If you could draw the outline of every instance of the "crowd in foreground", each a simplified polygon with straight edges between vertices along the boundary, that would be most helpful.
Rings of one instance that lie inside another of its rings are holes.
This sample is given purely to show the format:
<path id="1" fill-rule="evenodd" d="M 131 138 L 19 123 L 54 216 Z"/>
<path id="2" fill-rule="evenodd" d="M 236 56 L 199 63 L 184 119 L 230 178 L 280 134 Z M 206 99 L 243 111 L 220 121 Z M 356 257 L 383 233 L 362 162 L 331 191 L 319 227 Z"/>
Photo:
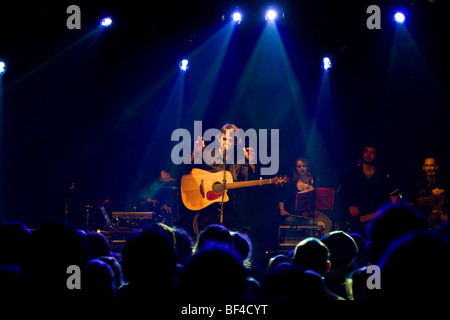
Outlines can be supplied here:
<path id="1" fill-rule="evenodd" d="M 446 299 L 446 291 L 450 286 L 450 277 L 445 267 L 450 255 L 450 224 L 445 224 L 436 229 L 430 229 L 426 220 L 408 204 L 399 203 L 385 205 L 369 226 L 367 240 L 358 234 L 350 234 L 337 230 L 324 235 L 321 239 L 311 237 L 301 240 L 290 254 L 278 254 L 270 258 L 266 266 L 262 267 L 251 258 L 252 244 L 245 234 L 229 230 L 221 225 L 209 225 L 193 240 L 185 230 L 158 223 L 151 224 L 134 237 L 127 240 L 121 253 L 112 252 L 109 243 L 101 233 L 79 231 L 59 224 L 46 224 L 32 231 L 20 222 L 10 222 L 0 226 L 0 289 L 1 295 L 13 299 L 88 297 L 92 299 L 167 301 L 240 301 L 260 300 L 277 301 L 283 300 L 310 301 L 351 300 L 380 301 Z M 79 274 L 73 269 L 68 266 L 79 266 Z M 374 264 L 382 272 L 375 275 Z"/>

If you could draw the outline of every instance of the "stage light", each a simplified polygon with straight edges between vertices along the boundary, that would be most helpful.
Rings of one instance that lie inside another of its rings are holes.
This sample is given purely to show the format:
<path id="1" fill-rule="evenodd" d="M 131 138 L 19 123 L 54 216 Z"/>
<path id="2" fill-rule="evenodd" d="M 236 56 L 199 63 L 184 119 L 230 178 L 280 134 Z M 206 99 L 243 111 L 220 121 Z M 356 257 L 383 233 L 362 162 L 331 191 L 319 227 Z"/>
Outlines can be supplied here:
<path id="1" fill-rule="evenodd" d="M 324 57 L 322 63 L 322 67 L 325 71 L 329 71 L 327 70 L 331 69 L 332 65 L 331 61 L 329 57 Z"/>
<path id="2" fill-rule="evenodd" d="M 108 27 L 111 26 L 112 22 L 112 19 L 110 17 L 107 17 L 103 18 L 100 22 L 100 26 L 104 27 Z"/>
<path id="3" fill-rule="evenodd" d="M 3 75 L 5 73 L 6 69 L 6 65 L 4 61 L 0 61 L 0 75 Z"/>
<path id="4" fill-rule="evenodd" d="M 271 8 L 267 10 L 265 17 L 266 21 L 273 21 L 277 18 L 278 14 L 276 10 L 272 8 Z"/>
<path id="5" fill-rule="evenodd" d="M 180 70 L 185 72 L 186 71 L 189 69 L 189 61 L 186 59 L 182 59 L 184 60 L 181 60 L 179 64 L 179 68 Z"/>
<path id="6" fill-rule="evenodd" d="M 405 15 L 401 12 L 396 12 L 394 16 L 395 21 L 398 23 L 404 23 L 405 19 Z"/>
<path id="7" fill-rule="evenodd" d="M 236 11 L 231 15 L 232 21 L 233 21 L 238 24 L 242 21 L 242 16 L 241 12 L 237 11 Z"/>

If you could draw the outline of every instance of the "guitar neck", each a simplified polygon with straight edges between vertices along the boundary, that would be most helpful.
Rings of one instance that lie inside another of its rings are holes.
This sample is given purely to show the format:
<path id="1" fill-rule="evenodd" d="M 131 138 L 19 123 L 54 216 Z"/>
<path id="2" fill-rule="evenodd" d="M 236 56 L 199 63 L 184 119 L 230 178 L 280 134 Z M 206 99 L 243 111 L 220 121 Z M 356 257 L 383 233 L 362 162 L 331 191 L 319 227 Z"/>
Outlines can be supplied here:
<path id="1" fill-rule="evenodd" d="M 260 179 L 260 180 L 240 181 L 238 182 L 226 183 L 226 189 L 233 189 L 247 187 L 256 186 L 260 186 L 269 184 L 273 184 L 275 183 L 275 179 Z"/>

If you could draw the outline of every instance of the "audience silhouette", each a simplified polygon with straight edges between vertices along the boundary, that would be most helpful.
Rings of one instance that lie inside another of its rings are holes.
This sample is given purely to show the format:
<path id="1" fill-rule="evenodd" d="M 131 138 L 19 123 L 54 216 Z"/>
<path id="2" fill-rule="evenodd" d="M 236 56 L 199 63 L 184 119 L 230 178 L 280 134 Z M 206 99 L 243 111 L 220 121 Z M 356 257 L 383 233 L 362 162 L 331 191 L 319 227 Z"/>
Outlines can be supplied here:
<path id="1" fill-rule="evenodd" d="M 69 266 L 78 266 L 81 274 L 84 274 L 88 260 L 88 252 L 86 246 L 80 233 L 67 226 L 56 224 L 45 224 L 33 231 L 31 235 L 29 252 L 23 267 L 23 293 L 32 297 L 58 298 L 63 297 L 72 298 L 81 297 L 84 293 L 83 285 L 80 290 L 68 288 L 67 283 Z"/>
<path id="2" fill-rule="evenodd" d="M 83 297 L 96 301 L 116 299 L 147 301 L 151 303 L 174 301 L 229 301 L 256 299 L 275 301 L 315 301 L 344 300 L 391 301 L 420 299 L 437 301 L 445 299 L 445 293 L 450 285 L 450 277 L 442 269 L 450 257 L 450 223 L 444 224 L 437 229 L 431 229 L 425 219 L 409 204 L 401 201 L 382 206 L 377 215 L 368 227 L 368 240 L 359 234 L 336 230 L 324 235 L 321 239 L 310 237 L 299 242 L 289 254 L 277 253 L 268 257 L 266 268 L 262 269 L 252 256 L 253 243 L 246 234 L 228 229 L 222 225 L 216 224 L 209 225 L 194 238 L 184 229 L 159 223 L 151 223 L 126 241 L 121 252 L 113 252 L 107 239 L 102 233 L 81 231 L 62 224 L 45 224 L 32 231 L 19 221 L 0 225 L 0 283 L 0 297 L 31 299 L 37 297 L 46 299 Z M 367 281 L 372 274 L 368 271 L 369 265 L 377 265 L 381 271 L 381 289 L 368 288 Z M 82 275 L 80 288 L 75 289 L 68 287 L 69 266 L 78 266 Z"/>
<path id="3" fill-rule="evenodd" d="M 381 294 L 376 297 L 388 301 L 428 301 L 435 305 L 440 305 L 448 300 L 448 289 L 450 285 L 450 274 L 441 268 L 450 260 L 450 243 L 448 239 L 437 234 L 424 230 L 413 230 L 390 244 L 380 259 L 379 264 L 382 275 L 382 279 Z"/>
<path id="4" fill-rule="evenodd" d="M 224 299 L 242 299 L 246 298 L 248 291 L 247 273 L 241 258 L 230 244 L 223 242 L 218 242 L 210 240 L 204 243 L 186 263 L 180 275 L 178 283 L 179 298 L 189 297 L 196 301 L 214 301 Z"/>
<path id="5" fill-rule="evenodd" d="M 351 285 L 350 274 L 352 270 L 354 260 L 358 252 L 358 248 L 353 238 L 343 231 L 337 230 L 329 233 L 322 237 L 321 241 L 326 245 L 329 250 L 331 267 L 329 271 L 325 276 L 325 284 L 328 289 L 335 294 L 345 299 L 353 300 L 351 289 Z"/>
<path id="6" fill-rule="evenodd" d="M 173 296 L 174 285 L 174 279 L 176 271 L 176 257 L 174 245 L 174 235 L 170 233 L 166 227 L 159 224 L 153 224 L 142 230 L 136 237 L 127 240 L 123 249 L 122 262 L 122 269 L 126 284 L 119 288 L 120 295 L 143 299 L 149 298 L 159 300 L 168 299 Z"/>
<path id="7" fill-rule="evenodd" d="M 310 301 L 327 301 L 326 289 L 320 275 L 313 271 L 305 269 L 298 265 L 291 263 L 281 263 L 272 273 L 268 275 L 262 286 L 261 293 L 261 298 L 272 300 L 287 300 Z"/>
<path id="8" fill-rule="evenodd" d="M 390 243 L 411 231 L 419 229 L 425 230 L 429 228 L 428 223 L 424 217 L 413 207 L 407 203 L 402 201 L 398 201 L 395 203 L 388 203 L 381 207 L 376 217 L 371 222 L 368 227 L 369 239 L 369 256 L 370 262 L 376 264 Z"/>

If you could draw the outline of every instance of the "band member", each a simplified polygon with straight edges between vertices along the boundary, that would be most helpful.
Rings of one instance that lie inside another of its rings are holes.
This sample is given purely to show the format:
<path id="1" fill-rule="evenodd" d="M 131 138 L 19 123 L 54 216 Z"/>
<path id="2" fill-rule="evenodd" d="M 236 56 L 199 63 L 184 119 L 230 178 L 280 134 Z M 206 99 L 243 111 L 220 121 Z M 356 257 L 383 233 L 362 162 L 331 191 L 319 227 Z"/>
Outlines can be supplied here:
<path id="1" fill-rule="evenodd" d="M 226 163 L 228 158 L 229 157 L 234 156 L 234 152 L 229 152 L 239 145 L 242 146 L 242 141 L 236 141 L 240 138 L 233 135 L 233 131 L 238 130 L 237 126 L 233 124 L 227 123 L 221 127 L 222 143 L 220 151 L 223 156 L 223 161 L 225 165 L 226 170 L 230 172 L 233 176 L 234 181 L 242 181 L 249 180 L 249 178 L 257 178 L 257 167 L 253 162 L 255 155 L 253 148 L 244 148 L 245 160 L 245 164 L 234 163 L 230 164 Z M 194 167 L 198 167 L 205 170 L 213 172 L 223 171 L 225 167 L 223 163 L 218 163 L 208 164 L 202 160 L 200 165 L 194 165 Z M 193 163 L 195 163 L 195 155 L 202 155 L 202 152 L 205 147 L 205 144 L 201 137 L 198 137 L 194 144 L 194 149 L 191 158 Z"/>
<path id="2" fill-rule="evenodd" d="M 283 189 L 278 203 L 280 214 L 284 218 L 283 225 L 302 225 L 307 224 L 307 220 L 299 218 L 295 216 L 295 204 L 296 194 L 300 192 L 312 190 L 314 189 L 314 180 L 310 168 L 308 161 L 304 158 L 296 158 L 295 167 L 293 171 L 291 183 Z"/>
<path id="3" fill-rule="evenodd" d="M 343 215 L 343 219 L 348 222 L 349 231 L 356 232 L 365 235 L 365 225 L 382 205 L 390 201 L 390 182 L 387 174 L 379 166 L 377 160 L 377 147 L 373 141 L 365 144 L 362 155 L 362 159 L 357 161 L 357 165 L 347 170 L 344 174 L 338 190 L 342 204 Z"/>
<path id="4" fill-rule="evenodd" d="M 215 163 L 209 164 L 202 160 L 200 164 L 195 164 L 190 166 L 190 170 L 193 168 L 197 168 L 212 172 L 219 172 L 228 171 L 232 174 L 233 182 L 240 181 L 255 180 L 259 178 L 259 169 L 254 163 L 255 151 L 250 147 L 246 149 L 242 142 L 237 140 L 240 138 L 233 135 L 233 131 L 239 129 L 236 125 L 228 123 L 221 127 L 221 137 L 217 137 L 222 140 L 220 151 L 223 154 L 222 163 Z M 222 215 L 223 223 L 229 229 L 236 229 L 245 225 L 247 212 L 247 202 L 245 198 L 246 189 L 240 189 L 238 190 L 228 190 L 229 201 L 223 204 L 219 203 L 214 203 L 203 209 L 197 212 L 194 218 L 194 232 L 198 233 L 207 226 L 214 223 L 220 223 L 220 215 Z M 244 147 L 245 163 L 227 163 L 227 158 L 237 153 L 231 151 L 238 147 Z M 194 148 L 191 159 L 192 163 L 196 163 L 195 159 L 195 155 L 202 155 L 205 148 L 205 144 L 201 137 L 198 137 L 194 144 Z"/>
<path id="5" fill-rule="evenodd" d="M 177 182 L 173 174 L 169 168 L 162 168 L 159 177 L 155 179 L 148 185 L 139 192 L 139 197 L 134 204 L 136 211 L 155 212 L 155 219 L 168 225 L 173 225 L 179 217 L 178 216 L 177 204 L 179 196 L 179 187 L 176 186 Z"/>
<path id="6" fill-rule="evenodd" d="M 319 224 L 323 226 L 325 234 L 331 230 L 331 222 L 327 216 L 322 213 L 317 211 L 313 212 L 295 212 L 295 206 L 296 196 L 298 192 L 304 192 L 313 190 L 318 187 L 317 182 L 313 177 L 309 163 L 307 159 L 300 157 L 295 160 L 295 165 L 293 169 L 292 179 L 289 185 L 282 189 L 281 190 L 279 198 L 278 206 L 280 214 L 283 218 L 282 225 L 294 226 L 305 225 L 314 225 Z"/>
<path id="7" fill-rule="evenodd" d="M 434 157 L 427 157 L 424 161 L 422 168 L 425 174 L 416 184 L 415 199 L 413 199 L 414 205 L 423 213 L 427 216 L 432 226 L 436 226 L 448 220 L 447 208 L 447 204 L 445 200 L 445 196 L 447 188 L 447 184 L 444 178 L 437 174 L 438 166 Z"/>

